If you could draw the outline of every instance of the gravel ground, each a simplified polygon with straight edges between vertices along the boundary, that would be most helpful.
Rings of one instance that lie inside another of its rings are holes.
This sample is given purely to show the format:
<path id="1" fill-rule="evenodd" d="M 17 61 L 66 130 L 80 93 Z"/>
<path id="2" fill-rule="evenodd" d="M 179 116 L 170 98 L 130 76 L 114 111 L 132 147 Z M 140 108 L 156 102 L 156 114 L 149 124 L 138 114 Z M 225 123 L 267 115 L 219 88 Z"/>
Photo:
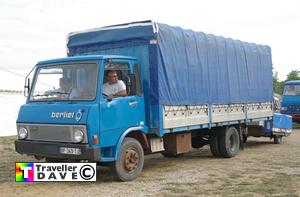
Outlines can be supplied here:
<path id="1" fill-rule="evenodd" d="M 107 167 L 98 167 L 97 182 L 91 183 L 60 182 L 54 183 L 15 183 L 15 161 L 36 161 L 31 157 L 17 154 L 14 149 L 14 136 L 10 137 L 0 137 L 0 185 L 1 191 L 0 196 L 40 196 L 44 195 L 51 196 L 300 196 L 300 130 L 298 126 L 290 137 L 284 138 L 283 144 L 279 145 L 273 144 L 269 138 L 249 138 L 245 150 L 241 151 L 236 157 L 229 159 L 214 158 L 211 153 L 208 146 L 194 150 L 190 153 L 178 158 L 165 158 L 159 154 L 146 156 L 145 165 L 141 176 L 131 182 L 115 182 Z"/>

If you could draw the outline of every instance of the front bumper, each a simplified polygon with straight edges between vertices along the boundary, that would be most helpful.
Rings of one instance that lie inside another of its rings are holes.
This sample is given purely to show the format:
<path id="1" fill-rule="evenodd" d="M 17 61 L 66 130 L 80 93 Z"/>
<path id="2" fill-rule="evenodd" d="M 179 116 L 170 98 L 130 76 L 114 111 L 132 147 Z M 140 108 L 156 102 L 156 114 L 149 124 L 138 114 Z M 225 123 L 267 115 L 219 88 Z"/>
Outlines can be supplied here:
<path id="1" fill-rule="evenodd" d="M 289 113 L 286 111 L 281 111 L 280 113 L 292 116 L 293 123 L 294 122 L 299 122 L 300 124 L 300 114 L 297 114 Z"/>
<path id="2" fill-rule="evenodd" d="M 300 114 L 293 114 L 291 115 L 293 119 L 293 121 L 298 122 L 300 123 Z"/>
<path id="3" fill-rule="evenodd" d="M 54 158 L 71 159 L 87 160 L 92 161 L 96 161 L 100 160 L 100 148 L 92 148 L 87 144 L 73 144 L 67 143 L 47 142 L 23 140 L 16 140 L 15 143 L 15 148 L 18 153 L 23 154 Z M 60 148 L 62 147 L 73 148 L 78 148 L 82 151 L 80 155 L 76 155 L 64 154 L 60 153 Z"/>

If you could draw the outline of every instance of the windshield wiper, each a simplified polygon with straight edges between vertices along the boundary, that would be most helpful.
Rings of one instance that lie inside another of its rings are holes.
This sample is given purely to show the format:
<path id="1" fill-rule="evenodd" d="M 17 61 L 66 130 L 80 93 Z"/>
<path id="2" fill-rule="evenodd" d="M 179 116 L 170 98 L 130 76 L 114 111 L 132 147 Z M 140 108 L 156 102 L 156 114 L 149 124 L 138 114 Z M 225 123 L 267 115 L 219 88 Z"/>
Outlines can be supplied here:
<path id="1" fill-rule="evenodd" d="M 46 96 L 46 97 L 55 95 L 56 94 L 65 95 L 69 95 L 70 93 L 55 91 L 53 92 L 52 92 L 45 94 L 39 94 L 33 95 L 33 97 L 42 96 Z"/>
<path id="2" fill-rule="evenodd" d="M 60 94 L 69 95 L 71 93 L 66 92 L 62 92 L 56 91 L 58 92 L 50 92 L 52 93 L 48 95 L 56 94 Z"/>

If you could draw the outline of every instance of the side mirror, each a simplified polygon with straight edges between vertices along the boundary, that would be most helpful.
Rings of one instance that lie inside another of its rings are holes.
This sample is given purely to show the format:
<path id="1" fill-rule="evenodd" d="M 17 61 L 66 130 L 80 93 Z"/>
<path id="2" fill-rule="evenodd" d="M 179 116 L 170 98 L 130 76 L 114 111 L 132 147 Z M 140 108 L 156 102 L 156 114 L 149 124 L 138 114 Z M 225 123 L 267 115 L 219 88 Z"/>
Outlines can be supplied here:
<path id="1" fill-rule="evenodd" d="M 26 78 L 28 79 L 25 79 L 24 91 L 24 95 L 26 98 L 29 94 L 30 90 L 30 78 Z"/>
<path id="2" fill-rule="evenodd" d="M 24 96 L 27 97 L 28 96 L 30 92 L 30 88 L 31 86 L 30 81 L 31 81 L 29 77 L 34 69 L 35 69 L 36 65 L 35 65 L 27 75 L 25 79 L 24 92 Z"/>

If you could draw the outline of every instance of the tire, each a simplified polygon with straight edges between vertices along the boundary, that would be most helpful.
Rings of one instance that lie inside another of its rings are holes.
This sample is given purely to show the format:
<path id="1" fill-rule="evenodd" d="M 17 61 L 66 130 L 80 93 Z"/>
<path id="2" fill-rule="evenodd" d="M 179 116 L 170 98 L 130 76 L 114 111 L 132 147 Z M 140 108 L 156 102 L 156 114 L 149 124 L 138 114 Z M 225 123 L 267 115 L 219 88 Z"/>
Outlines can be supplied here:
<path id="1" fill-rule="evenodd" d="M 248 136 L 243 136 L 243 142 L 246 143 L 248 138 Z"/>
<path id="2" fill-rule="evenodd" d="M 113 166 L 113 171 L 116 179 L 120 181 L 129 181 L 133 180 L 138 177 L 141 172 L 143 168 L 144 162 L 144 153 L 143 149 L 141 145 L 137 140 L 133 138 L 128 137 L 126 138 L 125 138 L 121 146 L 120 159 L 114 162 L 112 168 Z"/>
<path id="3" fill-rule="evenodd" d="M 274 138 L 274 144 L 281 144 L 282 142 L 282 136 L 279 136 L 275 135 Z"/>
<path id="4" fill-rule="evenodd" d="M 209 139 L 210 143 L 210 147 L 211 153 L 212 153 L 214 157 L 221 157 L 221 153 L 219 147 L 219 139 L 220 135 L 219 133 L 215 133 L 211 135 Z"/>
<path id="5" fill-rule="evenodd" d="M 220 135 L 219 141 L 219 145 L 221 156 L 225 158 L 229 158 L 233 157 L 238 154 L 240 146 L 240 139 L 239 134 L 236 128 L 234 127 L 228 127 L 224 130 L 226 131 Z"/>

